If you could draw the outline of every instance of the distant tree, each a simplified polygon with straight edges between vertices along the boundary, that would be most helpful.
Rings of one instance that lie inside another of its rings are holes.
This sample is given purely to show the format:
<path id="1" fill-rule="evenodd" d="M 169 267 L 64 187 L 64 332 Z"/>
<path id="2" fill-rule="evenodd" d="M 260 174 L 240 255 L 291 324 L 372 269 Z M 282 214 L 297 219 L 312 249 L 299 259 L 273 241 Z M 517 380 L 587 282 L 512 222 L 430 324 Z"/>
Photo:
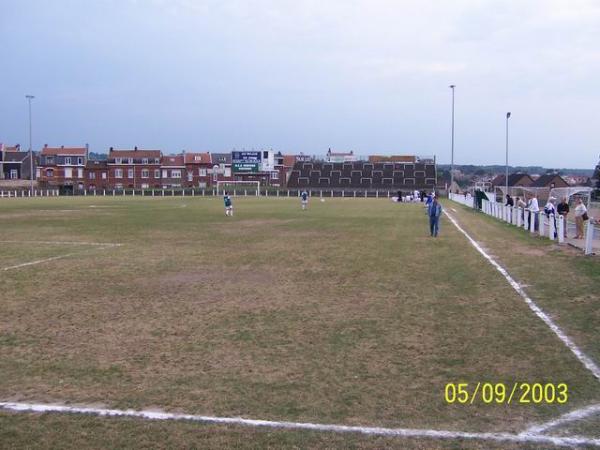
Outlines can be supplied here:
<path id="1" fill-rule="evenodd" d="M 595 187 L 595 194 L 597 199 L 600 195 L 600 158 L 599 161 L 595 168 L 592 178 L 593 187 Z"/>
<path id="2" fill-rule="evenodd" d="M 477 169 L 474 173 L 475 175 L 480 176 L 485 175 L 486 173 L 486 171 L 484 169 L 481 168 Z"/>

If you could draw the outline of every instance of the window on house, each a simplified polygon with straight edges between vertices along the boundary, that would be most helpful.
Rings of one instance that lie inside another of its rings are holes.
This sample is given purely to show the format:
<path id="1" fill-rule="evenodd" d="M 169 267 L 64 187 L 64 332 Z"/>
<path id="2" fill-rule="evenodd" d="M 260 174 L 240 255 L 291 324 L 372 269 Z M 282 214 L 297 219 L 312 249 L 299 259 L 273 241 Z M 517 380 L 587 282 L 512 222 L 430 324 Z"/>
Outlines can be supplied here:
<path id="1" fill-rule="evenodd" d="M 70 168 L 65 168 L 64 171 L 64 178 L 72 178 L 72 169 Z"/>
<path id="2" fill-rule="evenodd" d="M 106 172 L 102 172 L 102 179 L 105 180 L 107 179 L 107 174 Z"/>
<path id="3" fill-rule="evenodd" d="M 78 157 L 77 162 L 78 165 L 83 165 L 83 159 L 82 157 Z"/>
<path id="4" fill-rule="evenodd" d="M 154 172 L 154 178 L 159 179 L 160 177 L 160 171 L 159 169 L 155 169 Z"/>
<path id="5" fill-rule="evenodd" d="M 271 178 L 275 180 L 278 180 L 279 178 L 279 172 L 275 171 L 271 173 Z"/>
<path id="6" fill-rule="evenodd" d="M 118 164 L 122 164 L 122 158 L 115 158 L 115 163 Z"/>
<path id="7" fill-rule="evenodd" d="M 142 161 L 143 164 L 148 164 L 148 158 L 143 158 Z"/>
<path id="8" fill-rule="evenodd" d="M 83 168 L 78 168 L 77 178 L 78 176 L 78 178 L 82 178 L 84 177 Z"/>
<path id="9" fill-rule="evenodd" d="M 143 169 L 141 173 L 141 177 L 144 178 L 149 178 L 149 170 L 147 169 Z"/>
<path id="10" fill-rule="evenodd" d="M 123 178 L 123 170 L 121 169 L 115 169 L 115 178 Z"/>
<path id="11" fill-rule="evenodd" d="M 207 169 L 205 168 L 200 168 L 199 171 L 199 175 L 202 176 L 206 176 L 207 174 Z"/>
<path id="12" fill-rule="evenodd" d="M 162 177 L 164 178 L 168 178 L 168 171 L 166 170 L 162 170 Z"/>
<path id="13" fill-rule="evenodd" d="M 155 158 L 154 161 L 155 164 L 159 164 L 160 162 L 159 158 Z"/>
<path id="14" fill-rule="evenodd" d="M 147 183 L 142 183 L 141 188 L 143 189 L 147 189 L 149 188 L 149 184 Z"/>
<path id="15" fill-rule="evenodd" d="M 53 177 L 53 170 L 51 169 L 46 169 L 46 177 L 50 177 L 49 178 Z"/>
<path id="16" fill-rule="evenodd" d="M 227 168 L 229 167 L 225 168 L 224 172 L 224 176 L 226 177 L 230 177 L 231 175 L 231 168 Z"/>
<path id="17" fill-rule="evenodd" d="M 47 157 L 46 158 L 46 163 L 50 165 L 54 164 L 54 158 L 53 156 L 49 156 Z"/>
<path id="18" fill-rule="evenodd" d="M 171 170 L 171 177 L 174 178 L 181 178 L 181 170 Z"/>
<path id="19" fill-rule="evenodd" d="M 192 171 L 188 171 L 187 176 L 189 182 L 192 182 L 193 180 L 193 173 Z"/>
<path id="20" fill-rule="evenodd" d="M 64 164 L 67 165 L 71 165 L 71 157 L 65 157 Z"/>
<path id="21" fill-rule="evenodd" d="M 195 155 L 194 158 L 195 161 L 201 161 L 201 156 Z"/>
<path id="22" fill-rule="evenodd" d="M 134 178 L 134 169 L 128 169 L 128 178 Z"/>
<path id="23" fill-rule="evenodd" d="M 91 180 L 96 178 L 96 176 L 95 172 L 89 172 L 89 179 Z"/>
<path id="24" fill-rule="evenodd" d="M 133 158 L 128 158 L 128 164 L 133 164 L 134 161 Z"/>
<path id="25" fill-rule="evenodd" d="M 18 173 L 17 169 L 11 169 L 10 172 L 10 179 L 14 179 L 13 180 L 18 178 Z"/>

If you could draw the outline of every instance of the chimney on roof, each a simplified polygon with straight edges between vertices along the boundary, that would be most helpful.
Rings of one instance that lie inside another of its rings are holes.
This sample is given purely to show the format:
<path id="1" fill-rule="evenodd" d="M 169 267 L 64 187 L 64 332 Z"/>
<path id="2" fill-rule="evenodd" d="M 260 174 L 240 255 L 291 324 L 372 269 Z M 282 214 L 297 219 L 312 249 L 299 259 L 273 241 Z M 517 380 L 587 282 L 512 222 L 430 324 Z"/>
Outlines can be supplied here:
<path id="1" fill-rule="evenodd" d="M 138 148 L 136 145 L 134 148 L 134 151 L 137 151 L 138 149 Z"/>
<path id="2" fill-rule="evenodd" d="M 109 151 L 113 151 L 114 150 L 112 146 L 109 148 Z"/>
<path id="3" fill-rule="evenodd" d="M 44 148 L 47 148 L 48 146 L 48 144 L 44 144 Z"/>

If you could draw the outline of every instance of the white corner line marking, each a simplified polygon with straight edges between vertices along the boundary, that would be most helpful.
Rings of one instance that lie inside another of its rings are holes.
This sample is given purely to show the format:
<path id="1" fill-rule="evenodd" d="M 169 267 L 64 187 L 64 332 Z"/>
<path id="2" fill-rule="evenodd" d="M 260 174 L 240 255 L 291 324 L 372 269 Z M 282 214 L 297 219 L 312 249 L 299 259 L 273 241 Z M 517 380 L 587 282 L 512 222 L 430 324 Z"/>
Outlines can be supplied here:
<path id="1" fill-rule="evenodd" d="M 521 433 L 521 435 L 536 434 L 540 434 L 548 430 L 565 424 L 583 419 L 591 415 L 600 414 L 600 404 L 596 404 L 570 412 L 563 415 L 558 418 L 539 425 L 534 425 Z"/>
<path id="2" fill-rule="evenodd" d="M 1 243 L 10 244 L 29 244 L 52 245 L 72 245 L 93 246 L 114 247 L 118 247 L 124 245 L 120 243 L 105 243 L 93 242 L 71 241 L 32 241 L 10 240 L 0 240 L 0 245 Z"/>
<path id="3" fill-rule="evenodd" d="M 8 267 L 0 268 L 0 271 L 7 271 L 40 264 L 57 260 L 67 258 L 72 256 L 84 254 L 85 250 L 78 253 L 70 253 L 47 258 L 33 261 L 20 264 Z M 98 247 L 93 251 L 105 250 L 116 246 L 120 246 L 123 244 L 113 244 L 109 245 Z M 91 249 L 86 250 L 90 251 Z"/>
<path id="4" fill-rule="evenodd" d="M 12 402 L 0 402 L 0 409 L 19 412 L 84 414 L 113 417 L 129 417 L 153 420 L 178 421 L 188 421 L 212 424 L 222 424 L 279 429 L 300 430 L 341 433 L 356 433 L 370 435 L 408 438 L 459 439 L 486 440 L 491 441 L 504 441 L 524 443 L 552 444 L 562 446 L 587 445 L 600 446 L 600 439 L 577 436 L 561 437 L 541 435 L 537 434 L 523 435 L 508 433 L 487 433 L 424 429 L 371 427 L 313 423 L 249 419 L 238 417 L 222 417 L 171 413 L 159 411 L 141 410 L 124 410 L 44 404 Z"/>
<path id="5" fill-rule="evenodd" d="M 29 262 L 16 265 L 7 267 L 1 269 L 2 271 L 6 271 L 20 268 L 39 264 L 69 257 L 75 255 L 75 253 L 69 253 L 71 254 L 67 254 L 48 258 Z"/>
<path id="6" fill-rule="evenodd" d="M 541 308 L 529 297 L 520 284 L 515 281 L 510 274 L 471 237 L 457 222 L 453 217 L 444 210 L 445 214 L 454 225 L 469 241 L 477 250 L 483 256 L 501 273 L 513 288 L 524 300 L 529 307 L 554 333 L 571 351 L 588 370 L 593 374 L 596 379 L 600 381 L 600 369 L 593 360 L 584 353 Z"/>

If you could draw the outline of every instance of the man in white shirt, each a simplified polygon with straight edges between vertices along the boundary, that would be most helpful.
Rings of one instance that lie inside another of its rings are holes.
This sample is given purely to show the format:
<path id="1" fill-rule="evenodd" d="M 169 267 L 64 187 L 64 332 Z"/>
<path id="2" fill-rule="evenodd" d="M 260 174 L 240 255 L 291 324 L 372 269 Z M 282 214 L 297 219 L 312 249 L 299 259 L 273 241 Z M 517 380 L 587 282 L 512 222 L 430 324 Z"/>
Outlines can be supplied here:
<path id="1" fill-rule="evenodd" d="M 531 198 L 529 204 L 529 209 L 533 218 L 534 218 L 535 223 L 534 224 L 534 230 L 538 231 L 539 227 L 539 206 L 537 196 L 538 195 L 534 193 Z"/>

